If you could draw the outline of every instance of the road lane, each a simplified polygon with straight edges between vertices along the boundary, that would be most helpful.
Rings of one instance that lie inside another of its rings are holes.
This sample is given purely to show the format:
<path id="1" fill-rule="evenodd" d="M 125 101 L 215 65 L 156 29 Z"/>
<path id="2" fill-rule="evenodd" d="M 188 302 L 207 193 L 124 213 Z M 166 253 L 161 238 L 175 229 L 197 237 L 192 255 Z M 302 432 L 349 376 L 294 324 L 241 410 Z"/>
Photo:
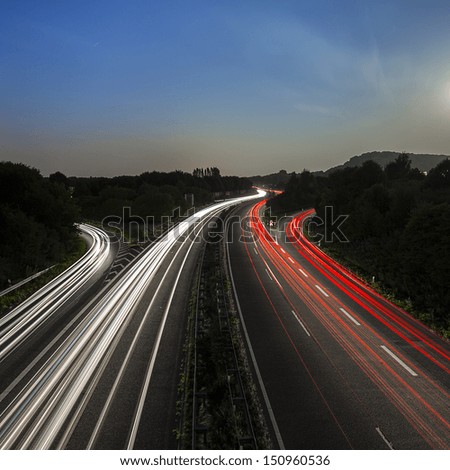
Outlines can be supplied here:
<path id="1" fill-rule="evenodd" d="M 287 245 L 290 250 L 301 256 L 299 261 L 305 261 L 316 274 L 316 277 L 326 284 L 338 295 L 346 294 L 346 300 L 356 311 L 360 312 L 364 319 L 384 331 L 394 342 L 399 340 L 399 345 L 407 354 L 411 354 L 438 380 L 448 386 L 450 355 L 448 345 L 427 327 L 406 312 L 387 300 L 347 270 L 335 262 L 316 246 L 308 241 L 303 235 L 300 227 L 313 213 L 309 210 L 292 219 L 286 227 L 287 239 L 294 242 Z"/>
<path id="2" fill-rule="evenodd" d="M 340 298 L 336 297 L 328 285 L 315 278 L 308 263 L 298 263 L 299 254 L 283 243 L 280 237 L 275 242 L 256 219 L 259 211 L 255 210 L 251 222 L 252 230 L 258 230 L 256 248 L 260 256 L 256 256 L 255 250 L 246 250 L 249 261 L 256 273 L 247 273 L 250 280 L 266 269 L 277 282 L 272 282 L 265 273 L 260 278 L 266 297 L 265 307 L 260 305 L 258 310 L 265 312 L 263 317 L 277 316 L 283 327 L 283 334 L 276 333 L 275 326 L 267 327 L 266 340 L 280 344 L 284 341 L 291 343 L 291 355 L 297 355 L 310 372 L 310 380 L 318 383 L 316 393 L 322 394 L 328 403 L 333 403 L 328 395 L 343 393 L 328 412 L 333 412 L 353 447 L 362 448 L 375 448 L 380 443 L 377 429 L 394 438 L 394 444 L 400 448 L 445 448 L 448 443 L 448 396 L 445 389 L 429 378 L 418 383 L 411 383 L 412 375 L 396 362 L 388 363 L 392 359 L 380 345 L 391 344 L 374 329 L 359 328 L 363 320 Z M 277 404 L 282 398 L 282 393 L 276 394 L 277 387 L 266 384 L 269 396 L 275 397 L 275 404 L 271 399 L 274 410 L 278 409 L 279 424 L 283 438 L 295 434 L 295 421 L 302 421 L 302 412 L 295 409 L 296 418 L 289 421 L 292 408 L 283 403 Z M 289 324 L 289 319 L 296 318 L 303 323 L 297 322 L 297 329 L 304 330 L 303 325 L 311 335 L 321 354 L 311 356 L 303 343 L 301 349 L 292 337 L 296 332 Z M 266 379 L 270 384 L 279 373 L 276 360 L 253 346 L 264 359 L 260 367 L 264 370 L 264 363 L 268 362 Z M 262 329 L 263 321 L 260 314 L 254 326 L 254 332 L 249 328 L 252 343 L 258 344 Z M 240 302 L 249 305 L 243 310 L 251 323 L 253 314 L 251 306 L 241 290 Z M 298 434 L 297 440 L 291 438 L 292 448 L 304 447 L 304 438 Z M 259 282 L 247 280 L 245 291 L 256 290 Z M 334 391 L 326 389 L 326 379 L 335 376 Z M 243 255 L 243 247 L 235 244 L 236 260 Z M 349 415 L 340 411 L 352 408 L 356 413 L 349 422 Z M 312 445 L 321 447 L 327 441 L 322 437 Z M 372 437 L 364 441 L 353 433 L 358 430 L 357 434 Z M 321 361 L 325 355 L 329 364 L 328 370 Z M 283 382 L 292 381 L 291 375 L 280 378 Z M 406 363 L 406 358 L 396 351 L 397 355 Z M 340 445 L 332 440 L 326 446 Z M 279 296 L 284 297 L 284 306 Z M 317 427 L 312 420 L 311 427 Z M 300 387 L 298 393 L 304 393 Z M 239 278 L 239 272 L 234 274 Z"/>
<path id="3" fill-rule="evenodd" d="M 447 356 L 448 346 L 421 325 L 413 331 L 416 337 L 422 336 L 425 346 L 432 345 L 441 355 L 433 357 L 433 362 L 428 362 L 427 367 L 422 367 L 420 380 L 413 381 L 409 380 L 410 376 L 404 376 L 404 370 L 411 370 L 421 366 L 415 360 L 418 352 L 424 352 L 425 357 L 429 358 L 429 352 L 421 345 L 416 345 L 413 355 L 407 353 L 412 349 L 406 349 L 406 354 L 398 348 L 404 338 L 409 343 L 407 336 L 417 320 L 411 319 L 405 327 L 407 333 L 397 329 L 400 322 L 396 322 L 396 329 L 390 328 L 390 334 L 385 336 L 386 324 L 384 320 L 376 324 L 364 324 L 365 328 L 358 329 L 350 336 L 366 349 L 365 357 L 369 354 L 385 366 L 381 369 L 371 370 L 370 374 L 372 378 L 408 421 L 430 447 L 437 448 L 446 448 L 449 439 L 448 410 L 448 382 L 438 380 L 429 370 L 436 362 L 436 357 L 440 358 L 441 373 L 448 366 L 441 360 Z M 390 343 L 389 350 L 395 351 L 394 355 L 403 364 L 408 363 L 407 368 L 395 367 L 381 354 L 379 349 L 384 342 Z M 347 304 L 347 309 L 351 308 L 348 303 L 348 299 L 342 292 L 332 296 L 329 303 L 324 303 L 324 308 L 334 305 L 329 311 L 328 317 L 334 316 L 336 306 L 343 302 Z M 332 283 L 326 282 L 321 285 L 331 292 Z M 373 309 L 379 306 L 379 301 L 371 305 L 370 315 L 374 313 Z M 284 266 L 289 266 L 282 254 L 279 259 Z M 375 312 L 375 318 L 380 319 L 380 312 Z M 391 340 L 393 331 L 399 336 Z M 344 346 L 350 353 L 350 347 L 348 343 Z M 394 317 L 396 311 L 392 311 L 389 316 Z M 360 281 L 356 279 L 355 284 L 361 285 Z M 403 317 L 408 315 L 404 312 L 400 312 Z M 352 311 L 355 317 L 360 314 Z M 329 279 L 328 271 L 325 278 Z M 424 331 L 427 337 L 423 339 Z M 352 352 L 352 357 L 358 357 Z M 335 336 L 340 333 L 335 331 Z M 409 445 L 414 445 L 412 440 Z M 413 377 L 420 375 L 415 373 Z"/>
<path id="4" fill-rule="evenodd" d="M 68 446 L 73 447 L 110 449 L 121 448 L 176 448 L 176 442 L 174 433 L 176 392 L 179 379 L 178 375 L 182 349 L 181 344 L 185 329 L 185 307 L 198 254 L 202 245 L 202 236 L 192 232 L 185 240 L 177 242 L 171 257 L 166 260 L 160 271 L 160 275 L 151 284 L 136 313 L 133 322 L 122 337 L 120 347 L 115 352 L 108 365 L 108 374 L 103 377 L 97 387 L 97 391 L 108 390 L 106 401 L 98 400 L 104 393 L 98 393 L 90 402 Z M 142 431 L 142 421 L 145 427 L 151 424 L 146 432 Z M 151 418 L 141 419 L 145 415 L 152 414 Z M 117 415 L 117 409 L 121 409 L 120 420 Z M 206 227 L 210 218 L 201 223 Z M 98 416 L 95 423 L 91 422 L 93 416 Z M 161 352 L 160 348 L 171 353 Z M 164 372 L 158 375 L 160 368 Z"/>
<path id="5" fill-rule="evenodd" d="M 4 346 L 8 347 L 10 351 L 3 351 L 3 356 L 0 362 L 0 414 L 6 405 L 11 396 L 15 395 L 17 390 L 23 387 L 49 356 L 51 352 L 60 342 L 65 333 L 72 325 L 78 321 L 78 310 L 89 301 L 101 287 L 102 281 L 114 257 L 116 250 L 116 244 L 110 243 L 107 235 L 95 227 L 83 226 L 81 234 L 88 244 L 88 251 L 81 259 L 3 318 L 4 324 L 0 331 Z M 35 326 L 26 334 L 16 325 L 12 326 L 10 321 L 11 316 L 18 324 L 19 320 L 25 329 L 29 329 L 31 324 Z M 80 272 L 80 265 L 86 268 L 84 279 Z M 64 290 L 64 278 L 68 284 L 68 290 Z M 38 311 L 37 306 L 40 302 L 42 306 L 42 312 Z M 90 232 L 98 236 L 91 237 Z M 69 289 L 74 293 L 69 295 Z M 18 340 L 20 333 L 23 337 Z M 75 289 L 77 283 L 79 288 Z M 15 330 L 15 334 L 10 333 Z"/>
<path id="6" fill-rule="evenodd" d="M 152 282 L 162 273 L 161 269 L 175 254 L 176 246 L 183 237 L 218 211 L 261 195 L 257 195 L 225 201 L 199 211 L 176 226 L 145 251 L 104 289 L 101 295 L 87 306 L 80 322 L 72 329 L 47 360 L 4 410 L 0 417 L 0 448 L 32 448 L 39 449 L 64 447 L 70 442 L 71 436 L 88 406 L 91 396 L 98 400 L 97 386 L 108 371 L 108 365 L 113 356 L 124 344 L 123 339 L 132 324 L 138 324 L 138 312 L 142 312 L 145 300 L 152 291 Z M 170 276 L 161 292 L 171 292 Z M 153 318 L 157 329 L 165 330 L 159 318 Z M 103 396 L 109 392 L 102 388 Z"/>
<path id="7" fill-rule="evenodd" d="M 231 266 L 247 331 L 277 424 L 285 447 L 289 449 L 307 448 L 347 449 L 353 447 L 349 439 L 349 432 L 354 422 L 364 420 L 364 416 L 360 419 L 341 397 L 342 391 L 334 385 L 339 381 L 339 377 L 329 363 L 328 358 L 318 353 L 315 343 L 305 332 L 299 323 L 298 318 L 303 322 L 303 312 L 306 306 L 295 306 L 296 315 L 292 314 L 292 305 L 285 300 L 285 288 L 273 277 L 269 278 L 265 272 L 266 264 L 262 257 L 251 254 L 255 252 L 245 244 L 238 241 L 241 229 L 234 224 L 233 243 L 229 245 Z M 350 422 L 346 430 L 342 425 L 342 421 L 333 410 L 335 402 L 342 403 Z M 315 371 L 310 368 L 308 363 L 317 359 L 321 377 L 319 381 Z M 374 437 L 359 432 L 360 442 L 365 443 Z M 373 444 L 374 449 L 379 442 L 377 438 Z M 271 265 L 268 269 L 273 270 Z"/>
<path id="8" fill-rule="evenodd" d="M 87 224 L 80 224 L 79 229 L 86 235 L 92 238 L 93 242 L 88 250 L 78 261 L 7 314 L 0 318 L 0 362 L 10 354 L 43 324 L 63 305 L 79 292 L 102 267 L 109 256 L 110 246 L 108 235 L 103 231 Z"/>

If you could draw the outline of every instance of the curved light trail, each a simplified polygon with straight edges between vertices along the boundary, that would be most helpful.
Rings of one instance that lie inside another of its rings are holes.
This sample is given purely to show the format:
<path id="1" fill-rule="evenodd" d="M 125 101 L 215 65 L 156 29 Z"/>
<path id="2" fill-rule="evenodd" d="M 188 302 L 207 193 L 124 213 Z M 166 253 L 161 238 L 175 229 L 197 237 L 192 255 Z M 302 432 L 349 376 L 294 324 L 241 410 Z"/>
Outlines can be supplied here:
<path id="1" fill-rule="evenodd" d="M 110 244 L 108 235 L 102 230 L 87 224 L 81 224 L 77 226 L 87 235 L 91 237 L 93 241 L 87 252 L 76 262 L 66 270 L 31 296 L 17 307 L 0 319 L 0 363 L 4 359 L 21 344 L 42 324 L 46 321 L 66 302 L 83 287 L 102 265 L 108 257 L 110 252 Z"/>
<path id="2" fill-rule="evenodd" d="M 445 449 L 450 444 L 449 394 L 446 388 L 435 380 L 424 366 L 405 353 L 405 348 L 401 349 L 397 343 L 402 340 L 444 371 L 448 371 L 448 348 L 422 325 L 375 293 L 367 286 L 327 256 L 303 236 L 302 227 L 304 220 L 312 215 L 314 211 L 307 211 L 294 218 L 286 228 L 287 235 L 306 264 L 296 261 L 267 230 L 259 216 L 265 201 L 260 201 L 249 211 L 250 226 L 256 245 L 255 254 L 247 247 L 247 253 L 257 277 L 299 360 L 303 362 L 302 354 L 290 337 L 289 329 L 276 310 L 263 284 L 269 279 L 275 281 L 298 323 L 307 336 L 315 341 L 332 364 L 336 361 L 328 351 L 328 345 L 320 343 L 315 334 L 315 326 L 300 315 L 295 307 L 295 297 L 305 304 L 324 328 L 331 334 L 348 356 L 397 409 L 430 447 Z M 375 327 L 353 308 L 353 301 L 399 337 L 394 341 Z M 336 287 L 336 291 L 325 286 L 308 266 L 308 262 Z M 262 260 L 267 275 L 259 275 L 253 259 L 255 255 Z M 314 382 L 314 371 L 303 363 Z M 343 381 L 347 380 L 343 371 L 341 375 Z M 341 371 L 340 366 L 336 363 L 336 369 Z"/>
<path id="3" fill-rule="evenodd" d="M 165 259 L 170 256 L 176 243 L 203 221 L 227 207 L 262 196 L 264 192 L 258 190 L 258 194 L 234 199 L 215 204 L 198 212 L 176 226 L 140 255 L 130 267 L 111 286 L 97 303 L 91 307 L 83 319 L 70 333 L 58 348 L 10 404 L 0 417 L 0 449 L 45 449 L 58 447 L 58 437 L 64 433 L 66 422 L 76 423 L 77 418 L 74 414 L 82 412 L 84 395 L 92 393 L 93 389 L 127 326 L 130 322 L 147 288 Z M 169 289 L 173 286 L 164 286 Z"/>
<path id="4" fill-rule="evenodd" d="M 303 233 L 303 223 L 314 215 L 314 210 L 310 209 L 295 217 L 286 228 L 287 235 L 297 244 L 298 252 L 340 289 L 390 329 L 446 372 L 450 372 L 448 365 L 450 360 L 450 354 L 430 335 L 430 331 L 421 323 L 406 312 L 383 297 L 338 263 L 333 260 L 315 245 L 308 240 Z"/>

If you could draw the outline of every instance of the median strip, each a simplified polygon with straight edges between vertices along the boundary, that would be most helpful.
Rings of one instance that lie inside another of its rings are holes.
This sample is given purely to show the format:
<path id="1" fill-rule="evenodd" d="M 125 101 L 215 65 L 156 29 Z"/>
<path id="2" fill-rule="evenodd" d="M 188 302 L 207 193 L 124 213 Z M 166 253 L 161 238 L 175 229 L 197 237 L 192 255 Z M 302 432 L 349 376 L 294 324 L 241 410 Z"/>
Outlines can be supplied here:
<path id="1" fill-rule="evenodd" d="M 244 449 L 271 448 L 271 441 L 251 371 L 248 365 L 247 351 L 241 336 L 240 319 L 234 301 L 226 264 L 225 243 L 214 243 L 212 236 L 208 234 L 192 285 L 191 298 L 188 305 L 189 315 L 183 362 L 180 372 L 179 397 L 177 408 L 179 419 L 177 429 L 179 449 L 214 449 L 221 445 L 226 445 L 230 449 Z M 215 232 L 223 234 L 224 225 L 223 221 L 228 214 L 224 212 L 217 220 Z"/>

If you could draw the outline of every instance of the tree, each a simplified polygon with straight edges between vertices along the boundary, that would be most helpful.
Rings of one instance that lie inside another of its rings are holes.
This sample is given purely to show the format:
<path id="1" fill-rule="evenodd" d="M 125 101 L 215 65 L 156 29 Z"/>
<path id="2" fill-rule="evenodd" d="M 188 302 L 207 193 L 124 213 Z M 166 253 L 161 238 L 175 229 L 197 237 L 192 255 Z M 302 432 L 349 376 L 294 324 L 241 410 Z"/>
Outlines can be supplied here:
<path id="1" fill-rule="evenodd" d="M 364 190 L 376 184 L 383 182 L 383 170 L 381 166 L 377 163 L 371 160 L 364 162 L 362 166 L 358 169 L 357 174 L 357 178 L 360 188 Z"/>
<path id="2" fill-rule="evenodd" d="M 49 175 L 49 180 L 52 182 L 60 184 L 66 187 L 66 189 L 69 185 L 69 181 L 67 177 L 62 173 L 58 171 Z"/>
<path id="3" fill-rule="evenodd" d="M 425 186 L 433 189 L 450 188 L 450 159 L 445 159 L 439 163 L 436 167 L 430 170 L 426 178 L 425 182 Z"/>
<path id="4" fill-rule="evenodd" d="M 450 204 L 445 203 L 438 205 L 424 205 L 413 213 L 403 234 L 401 246 L 401 258 L 403 266 L 402 270 L 404 283 L 408 293 L 420 307 L 431 312 L 435 321 L 449 328 L 450 320 L 450 292 L 448 288 L 450 277 Z"/>
<path id="5" fill-rule="evenodd" d="M 54 178 L 43 178 L 39 171 L 26 165 L 9 162 L 0 162 L 0 282 L 4 283 L 6 279 L 18 279 L 58 261 L 72 248 L 76 238 L 76 229 L 74 224 L 78 217 L 78 211 L 66 188 Z"/>
<path id="6" fill-rule="evenodd" d="M 408 154 L 403 152 L 392 162 L 385 166 L 385 174 L 388 180 L 392 180 L 401 179 L 407 178 L 411 170 L 411 162 L 410 158 Z"/>

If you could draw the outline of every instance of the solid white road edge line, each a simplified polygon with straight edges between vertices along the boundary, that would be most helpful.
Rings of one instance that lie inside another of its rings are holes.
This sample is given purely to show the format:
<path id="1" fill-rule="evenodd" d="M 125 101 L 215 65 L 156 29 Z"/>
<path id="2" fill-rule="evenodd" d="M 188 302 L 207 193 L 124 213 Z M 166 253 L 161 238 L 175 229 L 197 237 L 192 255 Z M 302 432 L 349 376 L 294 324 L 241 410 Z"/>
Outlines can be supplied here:
<path id="1" fill-rule="evenodd" d="M 280 450 L 285 450 L 285 446 L 268 396 L 257 362 L 246 327 L 244 319 L 239 301 L 232 271 L 228 244 L 226 242 L 226 248 L 228 264 L 231 282 L 235 300 L 241 323 L 242 328 L 252 362 L 258 381 L 269 416 L 270 420 L 272 424 L 277 442 Z M 228 234 L 228 229 L 226 226 L 226 234 Z"/>
<path id="2" fill-rule="evenodd" d="M 297 314 L 296 314 L 294 310 L 291 311 L 294 316 L 300 325 L 309 337 L 311 335 L 305 326 L 299 318 Z"/>
<path id="3" fill-rule="evenodd" d="M 394 448 L 390 442 L 387 439 L 384 435 L 380 428 L 378 427 L 375 428 L 377 432 L 386 444 L 390 450 L 394 450 Z"/>

